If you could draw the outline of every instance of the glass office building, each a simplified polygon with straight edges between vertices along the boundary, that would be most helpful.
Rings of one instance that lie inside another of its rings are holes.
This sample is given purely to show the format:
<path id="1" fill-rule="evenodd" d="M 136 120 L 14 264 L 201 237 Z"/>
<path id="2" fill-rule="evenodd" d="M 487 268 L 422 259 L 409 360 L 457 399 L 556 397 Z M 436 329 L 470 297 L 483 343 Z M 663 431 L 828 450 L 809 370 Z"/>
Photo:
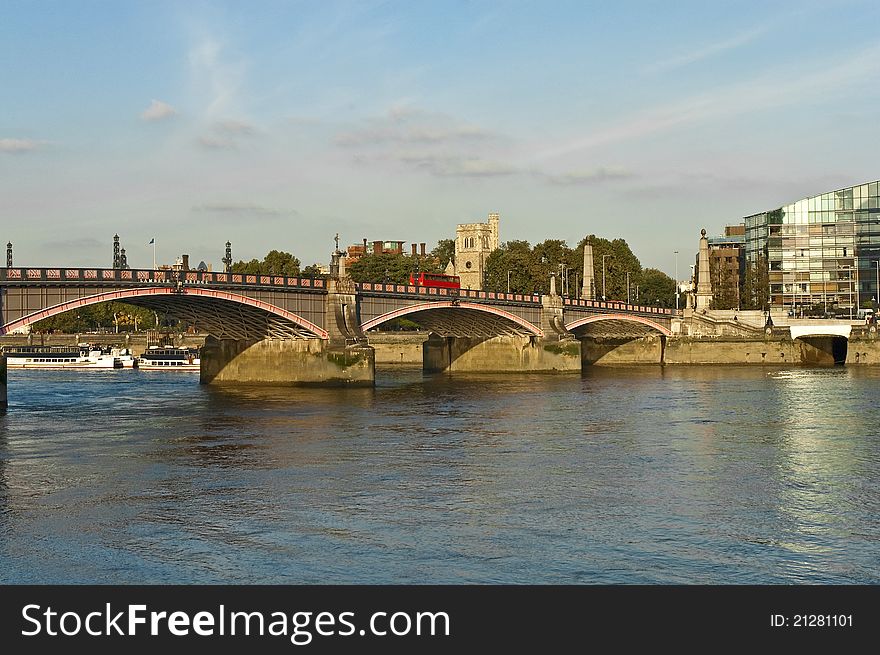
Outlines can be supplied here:
<path id="1" fill-rule="evenodd" d="M 773 306 L 797 308 L 823 304 L 828 308 L 872 307 L 872 302 L 879 301 L 880 251 L 880 182 L 871 182 L 803 199 L 776 209 L 745 217 L 745 252 L 747 266 L 765 262 L 769 270 L 770 299 Z"/>

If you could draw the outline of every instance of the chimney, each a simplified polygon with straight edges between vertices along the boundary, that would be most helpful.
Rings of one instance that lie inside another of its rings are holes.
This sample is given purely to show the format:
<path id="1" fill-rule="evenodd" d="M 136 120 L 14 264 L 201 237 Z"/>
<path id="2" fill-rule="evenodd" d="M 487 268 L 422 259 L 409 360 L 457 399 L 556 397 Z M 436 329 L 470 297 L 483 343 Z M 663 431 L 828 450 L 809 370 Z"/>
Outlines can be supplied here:
<path id="1" fill-rule="evenodd" d="M 373 244 L 373 254 L 375 255 L 382 254 L 383 250 L 383 242 L 381 241 L 374 241 Z"/>
<path id="2" fill-rule="evenodd" d="M 425 256 L 426 254 L 426 243 L 422 242 L 421 244 L 420 242 L 420 252 L 421 256 Z"/>
<path id="3" fill-rule="evenodd" d="M 187 254 L 183 254 L 182 257 L 182 269 L 185 270 L 189 270 L 189 255 Z"/>
<path id="4" fill-rule="evenodd" d="M 417 245 L 416 243 L 412 243 L 411 246 L 411 253 L 414 258 L 417 254 Z"/>

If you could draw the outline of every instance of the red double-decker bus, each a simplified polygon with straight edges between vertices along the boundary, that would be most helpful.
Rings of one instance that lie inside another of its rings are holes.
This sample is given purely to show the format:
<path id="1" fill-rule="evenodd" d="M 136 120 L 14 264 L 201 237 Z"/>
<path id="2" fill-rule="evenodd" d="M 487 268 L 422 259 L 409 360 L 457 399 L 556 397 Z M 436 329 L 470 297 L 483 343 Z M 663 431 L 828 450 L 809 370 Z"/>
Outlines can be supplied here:
<path id="1" fill-rule="evenodd" d="M 410 284 L 428 287 L 432 287 L 452 289 L 460 289 L 460 280 L 458 276 L 421 272 L 417 275 L 410 273 Z"/>

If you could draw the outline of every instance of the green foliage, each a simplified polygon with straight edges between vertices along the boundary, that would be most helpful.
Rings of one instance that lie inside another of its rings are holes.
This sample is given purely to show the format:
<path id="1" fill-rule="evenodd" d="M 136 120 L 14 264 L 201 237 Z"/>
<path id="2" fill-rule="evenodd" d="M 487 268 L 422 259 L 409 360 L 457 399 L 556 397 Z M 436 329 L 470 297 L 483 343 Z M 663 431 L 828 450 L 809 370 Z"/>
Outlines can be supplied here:
<path id="1" fill-rule="evenodd" d="M 411 274 L 423 272 L 443 273 L 444 267 L 434 255 L 418 256 L 414 257 L 401 254 L 382 253 L 363 256 L 349 266 L 346 271 L 355 282 L 381 282 L 403 284 L 408 282 Z"/>
<path id="2" fill-rule="evenodd" d="M 710 268 L 709 272 L 713 296 L 711 306 L 712 309 L 724 310 L 735 309 L 739 309 L 739 298 L 737 293 L 738 281 L 738 273 L 723 265 L 722 265 L 719 257 L 709 257 Z"/>
<path id="3" fill-rule="evenodd" d="M 651 268 L 642 270 L 638 283 L 638 303 L 644 305 L 658 306 L 668 308 L 675 308 L 675 280 L 660 270 Z"/>
<path id="4" fill-rule="evenodd" d="M 531 267 L 532 258 L 531 247 L 527 241 L 510 241 L 501 245 L 499 249 L 491 253 L 486 261 L 486 286 L 487 290 L 499 292 L 507 292 L 508 270 L 510 273 L 510 293 L 531 293 L 535 291 Z"/>
<path id="5" fill-rule="evenodd" d="M 157 328 L 156 315 L 152 310 L 118 302 L 106 302 L 79 308 L 58 315 L 35 323 L 32 328 L 36 331 L 43 332 L 79 333 L 104 329 L 109 329 L 114 331 L 118 328 L 119 332 L 152 329 Z"/>
<path id="6" fill-rule="evenodd" d="M 272 249 L 261 261 L 253 259 L 248 262 L 241 261 L 237 262 L 232 265 L 232 272 L 243 274 L 251 274 L 274 275 L 297 276 L 300 274 L 300 260 L 290 253 Z"/>
<path id="7" fill-rule="evenodd" d="M 746 269 L 741 299 L 741 308 L 765 310 L 768 306 L 770 297 L 769 276 L 766 257 L 759 255 Z"/>
<path id="8" fill-rule="evenodd" d="M 580 242 L 575 249 L 570 248 L 564 240 L 552 239 L 546 240 L 531 247 L 527 241 L 508 241 L 488 257 L 486 264 L 486 290 L 498 292 L 507 291 L 508 271 L 510 275 L 510 291 L 514 293 L 549 293 L 551 273 L 557 275 L 556 289 L 558 293 L 579 298 L 583 275 L 583 250 L 588 238 L 593 243 L 595 295 L 599 299 L 602 294 L 602 255 L 608 255 L 605 259 L 605 286 L 608 299 L 627 300 L 627 271 L 629 271 L 630 299 L 635 302 L 635 287 L 641 284 L 642 271 L 640 262 L 623 239 L 607 240 L 592 235 Z M 662 285 L 653 273 L 649 284 Z M 563 270 L 566 270 L 567 284 L 563 282 Z M 674 283 L 669 279 L 669 284 L 674 294 Z M 665 292 L 658 298 L 666 298 Z"/>
<path id="9" fill-rule="evenodd" d="M 438 262 L 440 267 L 444 269 L 450 261 L 454 261 L 455 249 L 455 239 L 443 239 L 438 241 L 437 245 L 430 253 Z"/>
<path id="10" fill-rule="evenodd" d="M 311 278 L 328 277 L 321 272 L 320 266 L 316 263 L 317 264 L 312 264 L 304 268 L 300 274 L 304 277 L 313 277 Z"/>

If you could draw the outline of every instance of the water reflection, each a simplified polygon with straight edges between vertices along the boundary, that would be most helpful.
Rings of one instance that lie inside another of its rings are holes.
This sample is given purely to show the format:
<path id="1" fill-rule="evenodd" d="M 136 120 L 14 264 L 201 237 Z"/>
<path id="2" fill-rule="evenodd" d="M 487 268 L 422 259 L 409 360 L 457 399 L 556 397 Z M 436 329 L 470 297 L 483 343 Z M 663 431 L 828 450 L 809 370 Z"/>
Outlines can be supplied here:
<path id="1" fill-rule="evenodd" d="M 9 582 L 503 582 L 659 583 L 875 582 L 880 446 L 870 427 L 879 419 L 873 404 L 877 373 L 844 369 L 784 371 L 779 369 L 646 367 L 627 369 L 590 369 L 581 376 L 425 376 L 419 371 L 383 371 L 375 389 L 201 387 L 185 376 L 71 376 L 71 372 L 10 374 L 10 414 L 0 421 L 0 508 L 15 508 L 15 522 L 0 515 L 6 541 L 0 563 Z"/>

